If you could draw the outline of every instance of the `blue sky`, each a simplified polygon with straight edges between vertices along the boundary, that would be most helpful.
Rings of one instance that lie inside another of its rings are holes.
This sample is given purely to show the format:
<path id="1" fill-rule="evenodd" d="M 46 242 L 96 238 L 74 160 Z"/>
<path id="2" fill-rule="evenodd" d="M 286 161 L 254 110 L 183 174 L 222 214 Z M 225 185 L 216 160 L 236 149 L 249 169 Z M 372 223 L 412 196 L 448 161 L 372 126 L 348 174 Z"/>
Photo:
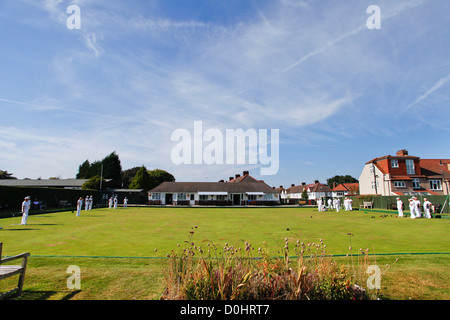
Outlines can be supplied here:
<path id="1" fill-rule="evenodd" d="M 169 171 L 180 181 L 218 181 L 246 170 L 273 186 L 296 184 L 348 174 L 358 178 L 366 161 L 405 148 L 412 154 L 425 158 L 450 158 L 450 26 L 448 18 L 450 2 L 446 0 L 346 1 L 259 0 L 131 1 L 0 0 L 0 169 L 13 173 L 18 178 L 74 177 L 83 160 L 100 160 L 113 151 L 118 153 L 124 169 L 142 165 Z M 258 165 L 175 165 L 171 159 L 171 151 L 175 144 L 171 139 L 172 132 L 180 127 L 192 131 L 194 121 L 202 121 L 204 128 L 231 129 L 280 129 L 279 170 L 276 175 L 260 176 Z M 381 11 L 381 29 L 369 30 L 366 25 L 369 5 L 378 5 Z M 77 5 L 81 11 L 81 28 L 70 30 L 66 25 L 69 5 Z"/>

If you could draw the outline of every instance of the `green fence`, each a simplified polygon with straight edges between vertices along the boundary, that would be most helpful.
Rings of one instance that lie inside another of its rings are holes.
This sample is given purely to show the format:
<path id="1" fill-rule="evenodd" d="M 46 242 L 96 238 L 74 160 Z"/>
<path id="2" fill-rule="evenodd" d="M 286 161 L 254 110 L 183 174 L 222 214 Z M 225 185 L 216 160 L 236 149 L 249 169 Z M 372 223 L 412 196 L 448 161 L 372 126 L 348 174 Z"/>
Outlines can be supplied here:
<path id="1" fill-rule="evenodd" d="M 98 204 L 99 195 L 97 190 L 80 190 L 68 189 L 50 188 L 28 187 L 18 187 L 0 186 L 0 216 L 9 216 L 11 212 L 20 212 L 22 202 L 26 196 L 30 196 L 31 206 L 30 214 L 38 210 L 34 204 L 35 200 L 45 205 L 47 209 L 56 208 L 60 208 L 60 201 L 66 201 L 70 206 L 68 207 L 76 207 L 76 203 L 79 197 L 83 197 L 84 200 L 87 195 L 92 195 L 94 200 L 94 205 Z"/>
<path id="2" fill-rule="evenodd" d="M 396 201 L 397 196 L 354 196 L 356 197 L 352 197 L 353 203 L 353 208 L 359 209 L 363 202 L 373 202 L 373 208 L 378 209 L 386 210 L 393 209 L 393 205 L 396 209 Z M 443 208 L 442 214 L 450 214 L 449 204 L 449 200 L 447 195 L 414 195 L 419 199 L 422 205 L 426 197 L 434 206 Z M 409 199 L 413 196 L 398 196 L 402 200 L 404 204 L 404 210 L 407 211 L 409 210 Z"/>

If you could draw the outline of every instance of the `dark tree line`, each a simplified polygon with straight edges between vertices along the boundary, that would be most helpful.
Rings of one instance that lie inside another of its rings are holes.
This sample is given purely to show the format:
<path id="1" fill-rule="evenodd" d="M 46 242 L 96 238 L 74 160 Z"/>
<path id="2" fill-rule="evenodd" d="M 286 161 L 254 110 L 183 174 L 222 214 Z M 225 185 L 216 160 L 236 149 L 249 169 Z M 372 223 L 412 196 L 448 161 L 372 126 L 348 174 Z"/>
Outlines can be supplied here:
<path id="1" fill-rule="evenodd" d="M 115 151 L 100 161 L 95 161 L 91 163 L 87 160 L 80 165 L 76 178 L 79 179 L 89 179 L 83 187 L 87 189 L 100 189 L 100 183 L 102 183 L 102 188 L 110 187 L 128 189 L 143 189 L 147 191 L 157 186 L 164 181 L 175 181 L 174 176 L 166 171 L 160 169 L 148 170 L 145 166 L 129 168 L 123 171 L 119 157 Z M 107 183 L 105 180 L 111 180 Z M 100 177 L 103 177 L 102 182 Z"/>
<path id="2" fill-rule="evenodd" d="M 13 173 L 9 173 L 7 172 L 9 171 L 5 170 L 6 171 L 0 170 L 0 179 L 17 179 L 17 178 L 13 176 Z"/>
<path id="3" fill-rule="evenodd" d="M 342 183 L 358 183 L 359 181 L 355 178 L 349 175 L 337 175 L 333 177 L 328 179 L 327 178 L 327 183 L 328 187 L 333 188 L 334 183 L 335 185 L 336 186 Z"/>

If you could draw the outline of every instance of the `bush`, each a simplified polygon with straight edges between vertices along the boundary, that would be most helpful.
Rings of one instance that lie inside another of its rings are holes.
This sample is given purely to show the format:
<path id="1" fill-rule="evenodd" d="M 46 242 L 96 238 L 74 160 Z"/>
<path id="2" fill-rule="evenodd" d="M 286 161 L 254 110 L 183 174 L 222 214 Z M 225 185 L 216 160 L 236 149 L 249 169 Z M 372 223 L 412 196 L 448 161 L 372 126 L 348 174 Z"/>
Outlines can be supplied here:
<path id="1" fill-rule="evenodd" d="M 271 257 L 267 249 L 257 248 L 258 256 L 254 256 L 255 250 L 250 244 L 241 242 L 241 246 L 234 246 L 227 243 L 222 247 L 209 241 L 204 241 L 198 246 L 193 240 L 195 227 L 190 232 L 190 239 L 184 243 L 184 248 L 178 245 L 179 249 L 168 254 L 169 260 L 168 274 L 166 280 L 167 285 L 161 299 L 166 300 L 300 300 L 308 299 L 327 300 L 371 299 L 377 296 L 366 291 L 355 276 L 354 270 L 345 265 L 339 265 L 324 253 L 326 246 L 321 242 L 317 244 L 311 243 L 305 244 L 299 241 L 292 244 L 285 238 L 285 247 L 281 249 L 282 256 Z M 289 250 L 293 247 L 296 255 L 292 259 L 289 255 Z"/>

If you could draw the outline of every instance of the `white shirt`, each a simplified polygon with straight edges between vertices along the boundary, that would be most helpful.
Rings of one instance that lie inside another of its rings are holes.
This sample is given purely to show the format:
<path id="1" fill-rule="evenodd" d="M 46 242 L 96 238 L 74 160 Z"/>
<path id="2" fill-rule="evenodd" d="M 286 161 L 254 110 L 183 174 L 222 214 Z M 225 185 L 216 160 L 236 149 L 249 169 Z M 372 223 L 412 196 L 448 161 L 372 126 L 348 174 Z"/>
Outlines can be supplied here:
<path id="1" fill-rule="evenodd" d="M 22 206 L 22 212 L 26 212 L 28 211 L 30 206 L 28 201 L 24 200 L 26 201 L 23 201 Z"/>

